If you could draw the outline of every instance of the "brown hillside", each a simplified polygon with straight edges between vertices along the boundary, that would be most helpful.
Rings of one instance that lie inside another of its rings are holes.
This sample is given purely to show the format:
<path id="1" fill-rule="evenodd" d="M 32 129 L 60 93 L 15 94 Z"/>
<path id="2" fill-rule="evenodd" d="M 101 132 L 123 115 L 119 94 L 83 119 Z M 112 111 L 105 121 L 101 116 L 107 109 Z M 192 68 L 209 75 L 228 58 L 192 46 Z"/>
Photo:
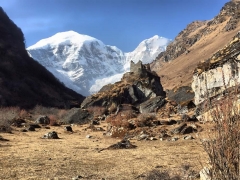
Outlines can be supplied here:
<path id="1" fill-rule="evenodd" d="M 0 6 L 0 106 L 18 106 L 24 108 L 31 108 L 36 105 L 50 106 L 59 107 L 68 107 L 74 104 L 80 104 L 84 97 L 71 90 L 67 88 L 61 83 L 49 72 L 42 66 L 30 57 L 25 49 L 24 37 L 21 29 L 16 26 L 9 18 Z"/>
<path id="2" fill-rule="evenodd" d="M 205 60 L 209 58 L 217 51 L 225 46 L 240 29 L 240 1 L 232 1 L 225 4 L 218 15 L 209 21 L 196 21 L 190 24 L 182 31 L 178 35 L 172 43 L 167 47 L 166 51 L 160 54 L 157 59 L 153 62 L 151 66 L 154 71 L 161 77 L 161 81 L 164 89 L 172 89 L 172 88 L 186 85 L 190 85 L 192 78 L 192 74 L 198 63 Z"/>

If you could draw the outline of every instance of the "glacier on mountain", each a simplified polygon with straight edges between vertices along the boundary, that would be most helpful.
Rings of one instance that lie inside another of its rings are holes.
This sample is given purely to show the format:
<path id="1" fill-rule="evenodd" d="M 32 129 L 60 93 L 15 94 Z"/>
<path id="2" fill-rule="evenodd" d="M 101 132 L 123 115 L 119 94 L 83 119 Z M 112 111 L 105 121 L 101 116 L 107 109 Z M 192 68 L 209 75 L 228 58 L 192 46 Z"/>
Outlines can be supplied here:
<path id="1" fill-rule="evenodd" d="M 81 94 L 86 96 L 96 92 L 103 86 L 110 83 L 113 83 L 120 80 L 123 74 L 129 70 L 131 60 L 135 62 L 141 60 L 145 63 L 150 63 L 155 59 L 160 52 L 164 51 L 170 40 L 156 35 L 149 39 L 143 40 L 133 52 L 125 53 L 116 47 L 112 46 L 106 45 L 101 41 L 95 38 L 72 31 L 64 32 L 58 33 L 49 38 L 43 39 L 38 42 L 34 45 L 27 48 L 28 54 L 45 67 L 56 77 L 68 87 Z"/>

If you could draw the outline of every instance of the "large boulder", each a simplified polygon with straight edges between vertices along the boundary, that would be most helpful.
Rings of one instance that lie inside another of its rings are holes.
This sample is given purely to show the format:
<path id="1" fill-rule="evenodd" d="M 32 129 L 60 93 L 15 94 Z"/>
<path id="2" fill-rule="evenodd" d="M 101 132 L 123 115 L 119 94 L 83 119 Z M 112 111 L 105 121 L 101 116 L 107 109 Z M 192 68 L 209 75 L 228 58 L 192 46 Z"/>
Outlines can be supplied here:
<path id="1" fill-rule="evenodd" d="M 82 124 L 87 123 L 91 121 L 93 117 L 92 114 L 91 114 L 86 110 L 79 108 L 72 108 L 61 120 L 63 124 Z"/>
<path id="2" fill-rule="evenodd" d="M 165 98 L 161 96 L 157 96 L 157 97 L 150 99 L 140 104 L 140 109 L 139 107 L 140 113 L 148 113 L 155 112 L 165 104 Z"/>
<path id="3" fill-rule="evenodd" d="M 35 122 L 37 124 L 41 124 L 48 125 L 50 122 L 50 120 L 48 116 L 39 116 Z"/>
<path id="4" fill-rule="evenodd" d="M 59 139 L 57 132 L 53 131 L 51 132 L 49 132 L 45 134 L 42 138 L 45 139 Z"/>
<path id="5" fill-rule="evenodd" d="M 175 88 L 172 90 L 168 90 L 167 93 L 167 98 L 168 100 L 176 103 L 182 106 L 186 106 L 187 105 L 192 101 L 194 100 L 194 93 L 191 87 L 187 86 L 183 86 L 181 87 Z"/>
<path id="6" fill-rule="evenodd" d="M 81 103 L 81 108 L 86 108 L 92 106 L 100 106 L 104 107 L 108 109 L 113 106 L 117 106 L 120 104 L 127 104 L 138 105 L 147 100 L 159 96 L 165 97 L 166 95 L 160 82 L 160 77 L 156 73 L 151 71 L 149 66 L 145 66 L 140 62 L 136 64 L 131 62 L 130 72 L 124 74 L 120 82 L 116 82 L 115 84 L 111 85 L 104 86 L 98 93 L 88 97 Z"/>

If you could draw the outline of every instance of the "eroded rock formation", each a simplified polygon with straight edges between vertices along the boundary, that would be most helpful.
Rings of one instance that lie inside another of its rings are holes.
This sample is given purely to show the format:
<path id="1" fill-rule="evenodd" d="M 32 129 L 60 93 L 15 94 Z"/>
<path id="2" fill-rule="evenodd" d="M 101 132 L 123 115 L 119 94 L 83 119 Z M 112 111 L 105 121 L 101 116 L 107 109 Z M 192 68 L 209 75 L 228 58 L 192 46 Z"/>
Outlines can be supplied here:
<path id="1" fill-rule="evenodd" d="M 143 102 L 154 97 L 161 96 L 165 97 L 165 93 L 162 86 L 160 82 L 160 77 L 156 73 L 151 71 L 149 65 L 143 65 L 142 62 L 135 63 L 131 62 L 130 72 L 124 74 L 120 82 L 119 82 L 105 86 L 101 89 L 99 93 L 93 95 L 86 98 L 81 105 L 82 109 L 91 106 L 102 106 L 107 108 L 111 108 L 116 107 L 121 104 L 129 104 L 138 105 Z"/>
<path id="2" fill-rule="evenodd" d="M 195 104 L 198 105 L 203 102 L 206 98 L 210 98 L 221 94 L 227 89 L 236 85 L 240 83 L 240 32 L 238 32 L 236 36 L 234 36 L 231 42 L 226 46 L 222 49 L 217 52 L 210 58 L 204 62 L 200 63 L 196 69 L 195 69 L 193 78 L 192 87 L 195 93 Z"/>

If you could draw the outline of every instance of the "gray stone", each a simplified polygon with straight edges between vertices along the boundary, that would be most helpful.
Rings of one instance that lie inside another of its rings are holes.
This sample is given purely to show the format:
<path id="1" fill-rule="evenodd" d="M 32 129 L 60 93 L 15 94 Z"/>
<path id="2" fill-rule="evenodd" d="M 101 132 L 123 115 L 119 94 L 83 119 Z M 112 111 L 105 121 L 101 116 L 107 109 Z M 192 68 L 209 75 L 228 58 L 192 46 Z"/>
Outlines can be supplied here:
<path id="1" fill-rule="evenodd" d="M 172 141 L 176 141 L 180 138 L 174 137 L 170 140 Z"/>
<path id="2" fill-rule="evenodd" d="M 72 180 L 78 180 L 83 178 L 83 177 L 79 175 L 77 176 L 72 178 Z"/>
<path id="3" fill-rule="evenodd" d="M 161 96 L 156 96 L 158 97 L 152 98 L 140 104 L 140 109 L 139 109 L 141 113 L 148 113 L 155 112 L 164 105 L 166 101 L 165 102 L 165 98 Z"/>
<path id="4" fill-rule="evenodd" d="M 138 138 L 138 140 L 143 140 L 148 138 L 150 136 L 147 134 L 141 134 Z"/>
<path id="5" fill-rule="evenodd" d="M 57 132 L 53 131 L 51 132 L 49 132 L 45 134 L 42 138 L 45 139 L 59 139 Z"/>
<path id="6" fill-rule="evenodd" d="M 194 139 L 191 135 L 187 135 L 186 137 L 185 135 L 183 139 L 186 140 L 190 140 Z"/>
<path id="7" fill-rule="evenodd" d="M 92 120 L 93 116 L 93 114 L 91 114 L 86 110 L 78 108 L 73 108 L 70 110 L 69 111 L 66 116 L 63 117 L 61 121 L 66 124 L 83 124 L 88 123 Z"/>
<path id="8" fill-rule="evenodd" d="M 69 132 L 73 132 L 72 127 L 70 126 L 66 126 L 65 125 L 64 130 Z"/>
<path id="9" fill-rule="evenodd" d="M 151 141 L 156 140 L 158 139 L 154 137 L 150 137 L 150 139 Z"/>
<path id="10" fill-rule="evenodd" d="M 210 169 L 208 167 L 204 167 L 200 172 L 199 175 L 200 173 L 200 180 L 212 180 L 210 173 Z"/>
<path id="11" fill-rule="evenodd" d="M 89 139 L 93 137 L 90 135 L 86 135 L 86 139 L 87 138 Z"/>
<path id="12" fill-rule="evenodd" d="M 183 134 L 187 134 L 195 132 L 196 132 L 198 131 L 191 126 L 187 126 L 185 127 L 184 127 L 180 133 Z"/>
<path id="13" fill-rule="evenodd" d="M 184 123 L 180 125 L 176 128 L 175 128 L 171 131 L 173 134 L 177 134 L 181 133 L 184 128 L 188 126 L 186 125 L 188 124 Z"/>
<path id="14" fill-rule="evenodd" d="M 39 116 L 35 122 L 35 123 L 39 124 L 43 124 L 48 125 L 50 122 L 50 120 L 48 116 Z"/>
<path id="15" fill-rule="evenodd" d="M 29 131 L 35 131 L 35 127 L 30 125 L 27 129 Z"/>

